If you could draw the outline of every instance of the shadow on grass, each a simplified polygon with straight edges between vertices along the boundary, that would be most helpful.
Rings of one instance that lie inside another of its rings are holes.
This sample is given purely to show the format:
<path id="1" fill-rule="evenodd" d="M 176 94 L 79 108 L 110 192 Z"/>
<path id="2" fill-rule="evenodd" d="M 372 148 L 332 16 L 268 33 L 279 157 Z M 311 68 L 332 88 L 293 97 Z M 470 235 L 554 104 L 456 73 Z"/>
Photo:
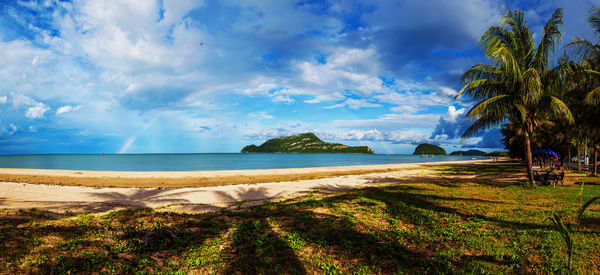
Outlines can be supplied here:
<path id="1" fill-rule="evenodd" d="M 29 273 L 101 272 L 135 273 L 140 271 L 154 273 L 160 272 L 239 273 L 349 273 L 361 271 L 365 273 L 450 273 L 468 270 L 472 262 L 484 262 L 502 266 L 510 266 L 517 262 L 499 259 L 490 255 L 465 255 L 460 251 L 458 257 L 439 255 L 438 250 L 454 243 L 437 241 L 443 238 L 437 230 L 445 226 L 445 217 L 458 217 L 458 223 L 480 220 L 511 229 L 548 229 L 549 225 L 504 220 L 485 214 L 472 214 L 463 209 L 445 206 L 443 202 L 463 201 L 467 204 L 496 204 L 501 202 L 481 199 L 422 194 L 423 189 L 401 184 L 406 182 L 388 178 L 374 179 L 373 183 L 391 183 L 397 185 L 351 190 L 321 198 L 306 198 L 301 201 L 276 202 L 244 209 L 231 208 L 221 212 L 208 214 L 195 214 L 160 213 L 147 209 L 116 211 L 102 217 L 93 218 L 83 215 L 71 220 L 57 220 L 49 225 L 40 227 L 40 223 L 52 220 L 51 215 L 37 218 L 33 216 L 25 222 L 0 221 L 0 227 L 4 248 L 0 253 L 0 261 L 9 260 L 14 262 L 13 269 L 0 269 L 4 273 Z M 223 198 L 234 202 L 244 198 L 259 200 L 272 196 L 263 188 L 252 188 L 236 193 L 216 193 Z M 384 226 L 374 227 L 366 215 L 367 221 L 357 219 L 352 211 L 339 210 L 344 206 L 355 208 L 364 207 L 383 212 L 379 217 Z M 399 221 L 431 235 L 433 240 L 421 241 L 409 239 L 408 230 L 399 230 L 395 221 Z M 120 199 L 160 199 L 162 191 L 141 192 Z M 213 245 L 211 242 L 219 238 L 225 239 Z M 62 241 L 52 243 L 53 237 Z M 242 202 L 233 206 L 242 206 Z"/>

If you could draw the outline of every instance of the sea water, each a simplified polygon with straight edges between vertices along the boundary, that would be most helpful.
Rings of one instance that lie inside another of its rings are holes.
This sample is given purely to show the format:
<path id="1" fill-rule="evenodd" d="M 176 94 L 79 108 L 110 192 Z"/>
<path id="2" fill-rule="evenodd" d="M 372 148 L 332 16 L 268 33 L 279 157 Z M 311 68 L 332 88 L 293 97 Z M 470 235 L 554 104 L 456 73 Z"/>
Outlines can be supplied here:
<path id="1" fill-rule="evenodd" d="M 197 154 L 63 154 L 23 155 L 0 155 L 0 168 L 66 169 L 71 170 L 118 171 L 180 171 L 263 169 L 293 168 L 339 166 L 386 164 L 424 162 L 481 159 L 486 157 L 456 156 L 432 156 L 426 157 L 403 154 L 331 154 L 324 153 L 314 154 L 303 153 L 301 154 L 263 153 L 243 154 L 237 153 L 201 153 Z"/>

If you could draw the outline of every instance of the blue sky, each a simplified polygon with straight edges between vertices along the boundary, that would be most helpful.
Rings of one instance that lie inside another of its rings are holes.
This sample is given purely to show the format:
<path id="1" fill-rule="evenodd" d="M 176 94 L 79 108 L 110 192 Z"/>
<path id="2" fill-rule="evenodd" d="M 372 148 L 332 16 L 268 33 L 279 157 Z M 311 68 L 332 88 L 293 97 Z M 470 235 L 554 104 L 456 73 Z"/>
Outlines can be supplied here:
<path id="1" fill-rule="evenodd" d="M 501 149 L 499 130 L 493 129 L 463 141 L 460 136 L 468 123 L 463 116 L 472 104 L 468 99 L 452 99 L 460 88 L 459 75 L 473 65 L 486 62 L 476 41 L 488 27 L 497 24 L 507 7 L 523 9 L 537 39 L 545 22 L 555 8 L 564 7 L 563 45 L 575 37 L 596 39 L 584 20 L 594 1 L 494 1 L 490 0 L 424 1 L 254 1 L 131 0 L 97 1 L 1 1 L 0 7 L 0 154 L 39 153 L 151 153 L 174 152 L 238 152 L 246 144 L 259 144 L 272 137 L 311 131 L 326 141 L 369 146 L 379 153 L 412 153 L 416 144 L 423 142 L 439 144 L 449 151 L 476 148 L 486 151 Z"/>

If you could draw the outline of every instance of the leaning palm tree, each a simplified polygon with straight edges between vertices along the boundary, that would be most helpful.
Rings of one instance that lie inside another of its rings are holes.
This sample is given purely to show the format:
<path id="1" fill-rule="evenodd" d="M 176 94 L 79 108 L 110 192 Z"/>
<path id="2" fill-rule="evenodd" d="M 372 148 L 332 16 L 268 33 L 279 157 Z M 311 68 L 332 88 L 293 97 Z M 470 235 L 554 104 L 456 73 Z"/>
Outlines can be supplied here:
<path id="1" fill-rule="evenodd" d="M 547 79 L 546 74 L 553 72 L 549 68 L 550 61 L 549 56 L 560 39 L 560 28 L 563 22 L 562 9 L 557 9 L 545 25 L 540 43 L 536 46 L 531 32 L 524 18 L 524 12 L 519 10 L 507 11 L 504 16 L 500 26 L 491 26 L 480 39 L 480 44 L 491 64 L 481 64 L 473 66 L 462 75 L 461 82 L 465 85 L 455 97 L 465 94 L 478 101 L 466 114 L 467 118 L 474 120 L 471 126 L 463 133 L 463 138 L 471 136 L 480 130 L 487 129 L 505 122 L 509 123 L 518 135 L 523 136 L 528 177 L 531 184 L 534 184 L 532 167 L 531 144 L 531 137 L 537 127 L 550 116 L 563 117 L 572 124 L 573 118 L 567 106 L 559 99 L 550 93 L 543 80 Z"/>

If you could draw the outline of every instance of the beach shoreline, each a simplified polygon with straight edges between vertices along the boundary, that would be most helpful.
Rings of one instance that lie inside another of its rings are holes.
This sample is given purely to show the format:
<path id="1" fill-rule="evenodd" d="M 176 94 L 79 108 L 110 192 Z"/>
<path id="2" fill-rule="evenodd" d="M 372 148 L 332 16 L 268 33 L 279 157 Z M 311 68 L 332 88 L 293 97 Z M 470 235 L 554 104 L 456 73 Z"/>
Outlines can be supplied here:
<path id="1" fill-rule="evenodd" d="M 13 174 L 0 174 L 0 194 L 4 194 L 0 201 L 0 209 L 9 209 L 32 208 L 56 211 L 92 212 L 97 213 L 120 209 L 141 208 L 151 208 L 179 212 L 210 212 L 233 206 L 248 206 L 276 200 L 300 197 L 313 193 L 326 193 L 369 186 L 375 186 L 389 181 L 397 182 L 411 178 L 429 179 L 439 172 L 435 167 L 452 166 L 468 166 L 494 164 L 492 160 L 463 161 L 395 164 L 391 165 L 378 165 L 256 170 L 240 170 L 221 171 L 173 172 L 119 172 L 113 173 L 109 171 L 84 173 L 67 176 L 74 171 L 58 170 L 3 169 L 5 173 L 15 170 Z M 159 177 L 148 177 L 148 173 Z M 171 177 L 160 177 L 167 175 Z"/>
<path id="2" fill-rule="evenodd" d="M 194 171 L 102 171 L 39 169 L 0 168 L 0 182 L 24 183 L 67 186 L 80 186 L 100 188 L 108 187 L 131 188 L 179 188 L 202 187 L 223 185 L 250 184 L 285 181 L 290 181 L 372 173 L 387 172 L 424 167 L 448 165 L 474 165 L 480 163 L 489 163 L 495 161 L 492 159 L 479 160 L 447 161 L 368 165 L 297 168 L 269 169 Z"/>

